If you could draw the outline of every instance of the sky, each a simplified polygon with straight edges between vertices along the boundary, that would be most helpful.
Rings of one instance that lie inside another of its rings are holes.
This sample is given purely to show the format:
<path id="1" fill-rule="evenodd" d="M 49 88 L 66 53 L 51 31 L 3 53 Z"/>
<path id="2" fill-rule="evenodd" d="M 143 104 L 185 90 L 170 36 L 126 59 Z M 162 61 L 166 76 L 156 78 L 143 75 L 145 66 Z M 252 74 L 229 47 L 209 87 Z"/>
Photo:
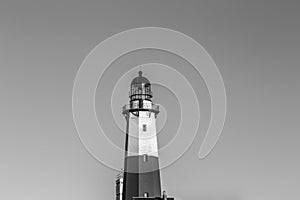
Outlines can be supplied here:
<path id="1" fill-rule="evenodd" d="M 271 0 L 236 1 L 232 0 L 217 1 L 139 0 L 82 1 L 74 0 L 49 1 L 39 0 L 0 1 L 0 89 L 1 93 L 0 116 L 1 123 L 0 130 L 0 199 L 13 200 L 51 200 L 114 199 L 115 175 L 119 172 L 102 164 L 87 151 L 80 140 L 73 120 L 72 107 L 72 91 L 76 75 L 83 60 L 99 43 L 112 35 L 132 28 L 152 26 L 174 29 L 192 37 L 202 45 L 212 58 L 220 70 L 225 85 L 227 98 L 227 116 L 221 137 L 214 149 L 205 159 L 199 160 L 197 155 L 208 123 L 210 103 L 206 86 L 200 76 L 193 77 L 192 67 L 181 59 L 169 53 L 156 50 L 143 50 L 131 53 L 115 61 L 106 73 L 106 79 L 100 81 L 95 95 L 97 116 L 110 140 L 122 148 L 123 139 L 121 106 L 127 103 L 128 97 L 129 81 L 135 76 L 137 69 L 130 72 L 124 79 L 124 84 L 119 84 L 112 113 L 103 111 L 111 106 L 102 93 L 110 94 L 114 85 L 121 75 L 120 68 L 125 65 L 127 70 L 141 64 L 151 62 L 162 63 L 173 67 L 188 77 L 197 93 L 201 111 L 200 130 L 193 143 L 180 159 L 162 170 L 162 184 L 169 194 L 179 200 L 198 199 L 221 200 L 268 200 L 299 199 L 300 171 L 299 142 L 300 90 L 300 49 L 299 2 L 292 0 L 285 1 Z M 159 134 L 160 146 L 166 145 L 173 137 L 180 119 L 180 102 L 169 89 L 158 84 L 153 84 L 154 102 L 161 104 L 162 111 L 157 123 L 161 130 Z M 150 70 L 144 70 L 150 81 L 158 76 Z M 123 154 L 110 158 L 122 165 Z M 113 112 L 120 127 L 114 122 Z M 110 82 L 101 84 L 105 80 Z"/>

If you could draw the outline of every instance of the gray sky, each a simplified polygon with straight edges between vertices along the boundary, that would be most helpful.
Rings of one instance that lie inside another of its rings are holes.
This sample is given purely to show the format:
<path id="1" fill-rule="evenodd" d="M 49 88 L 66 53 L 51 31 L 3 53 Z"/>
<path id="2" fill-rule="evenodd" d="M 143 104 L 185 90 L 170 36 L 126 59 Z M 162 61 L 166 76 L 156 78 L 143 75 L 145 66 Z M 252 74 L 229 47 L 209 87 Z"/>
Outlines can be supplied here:
<path id="1" fill-rule="evenodd" d="M 205 160 L 198 160 L 197 155 L 203 136 L 199 134 L 192 146 L 176 163 L 162 171 L 163 188 L 178 199 L 267 200 L 299 199 L 300 167 L 299 147 L 300 81 L 299 77 L 300 73 L 299 60 L 300 50 L 299 1 L 214 1 L 110 1 L 54 1 L 12 0 L 0 2 L 0 82 L 1 94 L 0 159 L 0 199 L 56 200 L 109 199 L 114 198 L 114 183 L 116 171 L 110 169 L 96 161 L 83 147 L 78 137 L 73 120 L 71 103 L 73 83 L 79 66 L 88 53 L 100 42 L 113 34 L 132 28 L 148 26 L 158 26 L 177 30 L 194 38 L 205 48 L 215 61 L 223 77 L 228 97 L 227 117 L 222 136 L 214 151 Z M 129 66 L 146 61 L 166 62 L 170 65 L 183 62 L 166 53 L 150 52 L 144 51 L 133 54 L 114 63 L 115 67 L 123 63 Z M 162 146 L 171 138 L 179 111 L 165 105 L 168 115 L 173 114 L 160 136 Z M 205 129 L 209 112 L 207 107 L 209 101 L 205 85 L 198 76 L 203 119 L 201 128 Z M 165 88 L 154 86 L 157 96 L 154 101 L 163 104 L 173 94 Z M 117 133 L 110 135 L 115 143 L 122 145 L 123 139 L 117 135 L 122 132 L 115 126 L 111 131 Z M 97 93 L 97 111 L 101 119 L 101 97 Z M 184 73 L 193 74 L 186 65 Z M 112 117 L 109 113 L 106 121 L 111 122 Z M 156 74 L 148 74 L 149 79 Z M 122 155 L 115 160 L 122 160 Z M 176 107 L 178 102 L 171 103 Z"/>

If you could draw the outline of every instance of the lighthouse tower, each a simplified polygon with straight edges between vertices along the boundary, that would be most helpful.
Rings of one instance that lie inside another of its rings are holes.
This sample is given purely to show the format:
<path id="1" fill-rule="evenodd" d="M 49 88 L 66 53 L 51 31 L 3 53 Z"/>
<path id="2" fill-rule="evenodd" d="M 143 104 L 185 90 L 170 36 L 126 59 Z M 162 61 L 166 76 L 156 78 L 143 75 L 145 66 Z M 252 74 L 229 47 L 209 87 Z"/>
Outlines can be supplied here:
<path id="1" fill-rule="evenodd" d="M 125 117 L 127 125 L 126 128 L 125 151 L 124 166 L 124 170 L 121 174 L 117 176 L 116 185 L 116 200 L 162 199 L 166 199 L 170 200 L 174 198 L 167 198 L 166 193 L 161 191 L 161 185 L 159 165 L 158 147 L 157 143 L 156 126 L 156 118 L 159 112 L 159 107 L 152 103 L 152 96 L 151 85 L 148 79 L 143 76 L 140 70 L 138 76 L 133 79 L 130 86 L 129 99 L 130 97 L 129 103 L 123 107 L 123 114 Z"/>

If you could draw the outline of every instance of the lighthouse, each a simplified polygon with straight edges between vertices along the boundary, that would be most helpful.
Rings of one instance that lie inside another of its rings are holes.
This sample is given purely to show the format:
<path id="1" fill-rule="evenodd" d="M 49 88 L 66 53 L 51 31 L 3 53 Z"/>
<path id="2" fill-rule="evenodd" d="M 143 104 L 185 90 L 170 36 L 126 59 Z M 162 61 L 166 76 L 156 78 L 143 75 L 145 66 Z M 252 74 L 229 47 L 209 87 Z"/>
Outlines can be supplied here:
<path id="1" fill-rule="evenodd" d="M 152 101 L 153 94 L 151 88 L 151 83 L 147 78 L 143 76 L 142 71 L 138 71 L 138 76 L 133 79 L 130 86 L 129 97 L 129 103 L 123 106 L 122 114 L 124 115 L 126 122 L 125 152 L 124 161 L 124 169 L 122 173 L 117 176 L 116 185 L 116 200 L 137 200 L 158 199 L 173 200 L 174 198 L 167 197 L 166 192 L 162 193 L 159 164 L 159 160 L 157 136 L 156 129 L 156 121 L 159 111 L 159 106 L 154 104 Z"/>

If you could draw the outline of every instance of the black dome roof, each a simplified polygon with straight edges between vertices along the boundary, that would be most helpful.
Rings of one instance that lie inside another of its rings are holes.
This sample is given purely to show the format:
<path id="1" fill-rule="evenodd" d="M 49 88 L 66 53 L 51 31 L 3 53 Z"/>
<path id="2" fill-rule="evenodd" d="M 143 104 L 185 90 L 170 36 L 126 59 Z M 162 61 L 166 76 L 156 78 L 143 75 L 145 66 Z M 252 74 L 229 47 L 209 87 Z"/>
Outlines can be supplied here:
<path id="1" fill-rule="evenodd" d="M 142 76 L 142 71 L 139 71 L 139 76 L 136 77 L 132 80 L 131 85 L 136 84 L 150 84 L 150 82 L 146 77 Z"/>

